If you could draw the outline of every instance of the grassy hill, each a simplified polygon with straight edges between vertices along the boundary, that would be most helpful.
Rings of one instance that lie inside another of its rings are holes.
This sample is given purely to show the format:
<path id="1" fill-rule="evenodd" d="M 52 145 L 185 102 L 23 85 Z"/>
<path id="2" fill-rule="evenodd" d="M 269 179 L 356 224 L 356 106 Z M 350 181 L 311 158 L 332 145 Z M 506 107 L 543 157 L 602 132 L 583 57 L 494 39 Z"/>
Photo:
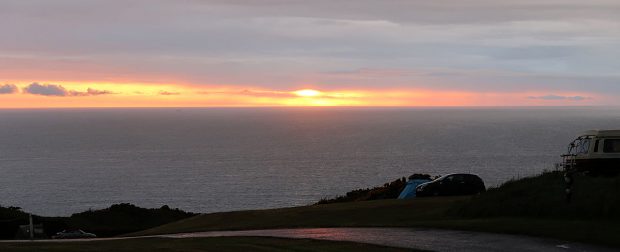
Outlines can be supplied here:
<path id="1" fill-rule="evenodd" d="M 459 206 L 451 214 L 456 216 L 474 218 L 505 217 L 517 217 L 574 220 L 620 220 L 620 177 L 595 177 L 580 175 L 574 176 L 574 183 L 572 187 L 573 195 L 569 203 L 566 199 L 564 190 L 565 186 L 562 173 L 558 172 L 548 172 L 538 176 L 509 181 L 497 188 L 491 188 L 485 193 L 477 196 Z"/>
<path id="2" fill-rule="evenodd" d="M 620 178 L 611 178 L 575 176 L 574 197 L 570 203 L 565 202 L 564 185 L 561 173 L 553 172 L 533 177 L 510 181 L 497 188 L 491 188 L 485 193 L 476 196 L 419 198 L 410 200 L 382 200 L 353 202 L 264 210 L 244 211 L 204 214 L 129 235 L 144 235 L 203 231 L 311 227 L 426 227 L 458 229 L 541 236 L 620 247 L 620 214 L 618 206 L 620 195 Z"/>
<path id="3" fill-rule="evenodd" d="M 104 236 L 133 232 L 129 236 L 205 231 L 311 227 L 427 227 L 457 229 L 551 237 L 568 240 L 602 244 L 620 247 L 620 177 L 599 177 L 575 176 L 572 201 L 566 203 L 564 191 L 565 186 L 561 172 L 549 172 L 537 176 L 510 181 L 496 188 L 491 188 L 481 195 L 457 197 L 435 197 L 406 200 L 382 200 L 360 201 L 275 209 L 227 212 L 196 215 L 167 207 L 155 209 L 144 209 L 128 204 L 114 205 L 107 209 L 86 212 L 58 218 L 37 217 L 49 231 L 69 227 L 78 227 Z M 0 208 L 0 220 L 4 231 L 12 223 L 22 221 L 27 215 L 17 208 Z"/>
<path id="4" fill-rule="evenodd" d="M 427 221 L 444 219 L 450 207 L 456 203 L 465 201 L 469 197 L 447 197 L 443 198 L 422 198 L 415 200 L 379 200 L 306 206 L 298 207 L 263 210 L 254 210 L 203 214 L 144 231 L 131 234 L 135 235 L 144 235 L 202 231 L 225 230 L 261 229 L 282 228 L 311 227 L 374 227 L 393 226 L 400 227 L 413 226 Z"/>

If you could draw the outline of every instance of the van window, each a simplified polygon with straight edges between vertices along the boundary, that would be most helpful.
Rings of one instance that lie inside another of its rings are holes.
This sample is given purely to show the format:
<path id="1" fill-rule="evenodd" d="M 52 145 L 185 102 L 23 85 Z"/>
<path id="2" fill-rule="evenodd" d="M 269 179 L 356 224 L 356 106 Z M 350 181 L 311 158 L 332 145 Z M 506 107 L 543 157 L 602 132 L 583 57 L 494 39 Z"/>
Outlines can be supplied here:
<path id="1" fill-rule="evenodd" d="M 620 153 L 620 139 L 605 139 L 604 141 L 603 152 L 608 153 Z"/>
<path id="2" fill-rule="evenodd" d="M 599 142 L 600 140 L 598 139 L 595 141 L 594 152 L 598 152 L 599 148 Z"/>
<path id="3" fill-rule="evenodd" d="M 590 144 L 590 140 L 589 138 L 585 138 L 584 140 L 583 138 L 581 142 L 577 144 L 576 149 L 576 153 L 579 154 L 587 154 L 589 149 Z"/>

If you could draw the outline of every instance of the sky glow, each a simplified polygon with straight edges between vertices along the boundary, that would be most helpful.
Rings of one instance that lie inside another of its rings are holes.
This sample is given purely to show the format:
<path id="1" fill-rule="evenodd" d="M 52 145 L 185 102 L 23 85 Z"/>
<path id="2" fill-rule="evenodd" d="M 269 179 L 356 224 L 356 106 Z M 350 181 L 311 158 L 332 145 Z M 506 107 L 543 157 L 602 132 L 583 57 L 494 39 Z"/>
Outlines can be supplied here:
<path id="1" fill-rule="evenodd" d="M 96 0 L 2 0 L 0 6 L 0 108 L 38 107 L 170 107 L 241 106 L 543 106 L 620 105 L 620 6 L 620 2 L 613 0 L 578 1 L 574 0 L 438 1 L 394 0 L 382 1 L 360 0 L 353 1 L 249 0 L 197 0 L 187 1 L 153 0 L 104 1 Z"/>

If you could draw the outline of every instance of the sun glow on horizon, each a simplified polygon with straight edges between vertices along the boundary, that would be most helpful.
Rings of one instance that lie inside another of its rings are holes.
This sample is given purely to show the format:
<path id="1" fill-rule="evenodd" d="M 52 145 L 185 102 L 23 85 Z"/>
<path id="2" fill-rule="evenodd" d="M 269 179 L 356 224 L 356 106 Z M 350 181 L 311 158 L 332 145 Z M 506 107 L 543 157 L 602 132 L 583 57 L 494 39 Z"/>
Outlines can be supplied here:
<path id="1" fill-rule="evenodd" d="M 90 107 L 248 107 L 281 106 L 441 106 L 553 106 L 564 103 L 576 105 L 586 105 L 607 100 L 604 96 L 593 94 L 582 97 L 569 93 L 557 93 L 557 95 L 543 95 L 549 91 L 510 93 L 492 93 L 423 89 L 358 89 L 326 90 L 308 89 L 278 90 L 255 87 L 216 85 L 167 84 L 147 83 L 96 83 L 52 82 L 38 84 L 39 92 L 28 89 L 34 84 L 27 82 L 17 82 L 15 92 L 7 94 L 0 94 L 0 108 Z"/>
<path id="2" fill-rule="evenodd" d="M 299 90 L 292 92 L 298 96 L 305 97 L 315 97 L 321 95 L 322 93 L 321 91 L 310 89 L 301 89 L 303 90 Z"/>

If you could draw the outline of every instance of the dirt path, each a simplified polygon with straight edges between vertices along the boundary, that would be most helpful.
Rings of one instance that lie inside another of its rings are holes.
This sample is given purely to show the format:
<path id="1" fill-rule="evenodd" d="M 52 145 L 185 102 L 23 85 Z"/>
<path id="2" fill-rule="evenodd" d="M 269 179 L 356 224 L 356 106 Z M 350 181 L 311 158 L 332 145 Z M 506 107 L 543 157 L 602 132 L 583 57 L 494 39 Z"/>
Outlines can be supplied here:
<path id="1" fill-rule="evenodd" d="M 292 238 L 303 238 L 368 243 L 388 246 L 412 248 L 436 251 L 619 251 L 614 249 L 590 245 L 549 239 L 524 236 L 464 231 L 413 228 L 306 228 L 302 229 L 287 229 L 265 230 L 205 232 L 185 234 L 163 235 L 162 237 L 178 238 L 195 237 L 240 236 L 266 236 Z"/>
<path id="2" fill-rule="evenodd" d="M 580 243 L 568 242 L 552 239 L 514 235 L 464 231 L 416 228 L 302 228 L 296 229 L 249 230 L 245 231 L 217 231 L 137 237 L 104 238 L 92 239 L 56 240 L 15 241 L 14 239 L 0 242 L 67 242 L 113 240 L 142 238 L 149 237 L 172 238 L 216 237 L 229 236 L 263 236 L 289 238 L 303 238 L 338 241 L 348 241 L 381 245 L 437 251 L 535 251 L 620 251 L 615 249 Z"/>

